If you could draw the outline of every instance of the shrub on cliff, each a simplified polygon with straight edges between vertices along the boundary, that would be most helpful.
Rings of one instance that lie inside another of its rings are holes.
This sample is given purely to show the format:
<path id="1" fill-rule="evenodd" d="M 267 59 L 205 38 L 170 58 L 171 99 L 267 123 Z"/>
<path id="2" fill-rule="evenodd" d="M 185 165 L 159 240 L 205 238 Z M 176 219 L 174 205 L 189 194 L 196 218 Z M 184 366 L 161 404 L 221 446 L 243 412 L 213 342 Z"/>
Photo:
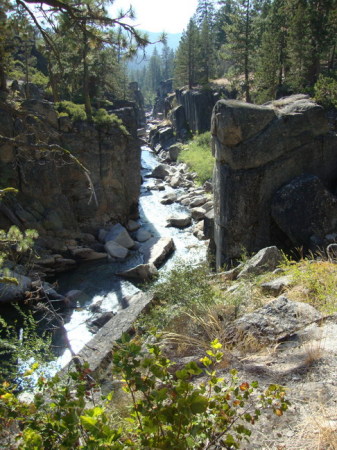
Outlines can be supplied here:
<path id="1" fill-rule="evenodd" d="M 70 101 L 68 101 L 64 100 L 57 103 L 56 102 L 56 107 L 60 115 L 68 115 L 71 119 L 75 121 L 78 120 L 86 120 L 86 115 L 85 108 L 83 104 L 76 104 Z"/>

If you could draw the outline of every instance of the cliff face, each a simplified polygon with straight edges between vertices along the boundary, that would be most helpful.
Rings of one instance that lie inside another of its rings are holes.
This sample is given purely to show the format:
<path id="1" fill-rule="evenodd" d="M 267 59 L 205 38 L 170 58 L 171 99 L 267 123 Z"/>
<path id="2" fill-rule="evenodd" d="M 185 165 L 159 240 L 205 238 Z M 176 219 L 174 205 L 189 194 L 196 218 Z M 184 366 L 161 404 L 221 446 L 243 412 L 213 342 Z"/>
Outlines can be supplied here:
<path id="1" fill-rule="evenodd" d="M 213 151 L 216 161 L 214 173 L 214 196 L 215 210 L 214 237 L 216 249 L 216 262 L 218 267 L 240 256 L 243 249 L 253 252 L 270 245 L 277 244 L 289 238 L 293 245 L 303 245 L 309 247 L 313 241 L 324 243 L 324 233 L 337 232 L 337 207 L 327 208 L 320 220 L 320 225 L 313 227 L 312 210 L 317 218 L 320 214 L 319 207 L 323 198 L 318 192 L 306 189 L 307 193 L 305 198 L 303 185 L 308 186 L 306 178 L 302 181 L 297 178 L 309 175 L 318 177 L 325 187 L 319 189 L 334 189 L 337 177 L 337 135 L 329 130 L 328 123 L 322 108 L 305 97 L 299 95 L 280 100 L 266 106 L 257 106 L 235 101 L 219 101 L 213 111 L 212 121 Z M 290 221 L 285 219 L 287 213 L 295 209 L 302 212 L 298 230 L 288 228 L 295 228 L 295 223 L 287 223 L 287 229 L 283 224 Z M 278 192 L 283 186 L 288 186 L 285 192 L 290 193 L 286 201 Z M 294 240 L 293 236 L 300 236 L 305 227 L 307 240 Z M 330 208 L 330 217 L 324 217 Z M 325 198 L 331 194 L 324 193 Z M 278 197 L 282 197 L 282 205 Z M 318 186 L 318 182 L 311 184 Z"/>
<path id="2" fill-rule="evenodd" d="M 185 116 L 187 122 L 190 130 L 194 133 L 203 133 L 210 130 L 212 112 L 214 105 L 219 98 L 219 94 L 210 89 L 195 89 L 191 90 L 187 89 L 180 89 L 176 91 L 176 102 L 184 108 Z"/>
<path id="3" fill-rule="evenodd" d="M 19 189 L 19 195 L 5 197 L 0 207 L 0 227 L 6 227 L 13 223 L 37 229 L 41 234 L 62 237 L 73 236 L 82 232 L 93 232 L 99 227 L 108 223 L 125 222 L 129 217 L 136 216 L 140 187 L 140 147 L 137 137 L 136 110 L 130 106 L 113 112 L 123 120 L 127 133 L 117 125 L 96 125 L 83 121 L 72 122 L 67 116 L 58 118 L 52 104 L 43 100 L 27 100 L 23 105 L 23 112 L 19 117 L 0 109 L 0 134 L 9 137 L 15 137 L 29 144 L 38 144 L 42 142 L 49 144 L 57 144 L 70 151 L 89 171 L 93 189 L 91 188 L 82 168 L 63 152 L 51 152 L 48 148 L 40 151 L 20 145 L 13 146 L 10 142 L 0 146 L 0 161 L 1 187 L 11 186 Z"/>

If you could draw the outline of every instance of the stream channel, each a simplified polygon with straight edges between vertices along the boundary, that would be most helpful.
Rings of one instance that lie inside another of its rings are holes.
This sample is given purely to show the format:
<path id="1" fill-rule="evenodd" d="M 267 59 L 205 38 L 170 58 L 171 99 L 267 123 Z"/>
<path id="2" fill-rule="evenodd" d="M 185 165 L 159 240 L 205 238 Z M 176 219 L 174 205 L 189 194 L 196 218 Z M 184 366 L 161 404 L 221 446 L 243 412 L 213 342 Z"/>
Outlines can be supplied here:
<path id="1" fill-rule="evenodd" d="M 98 303 L 101 313 L 108 311 L 117 312 L 125 306 L 125 297 L 137 293 L 140 289 L 130 282 L 124 280 L 116 274 L 142 263 L 142 254 L 136 250 L 131 252 L 128 258 L 121 262 L 112 261 L 85 263 L 74 271 L 62 274 L 58 279 L 58 291 L 63 294 L 72 289 L 77 289 L 83 292 L 78 300 L 79 307 L 72 311 L 67 318 L 65 326 L 73 350 L 77 353 L 94 336 L 88 326 L 88 322 L 93 316 L 92 305 Z M 148 186 L 153 184 L 153 179 L 147 177 L 159 163 L 154 153 L 146 146 L 142 146 L 142 177 L 143 181 L 139 204 L 139 222 L 143 228 L 150 232 L 154 237 L 173 237 L 176 249 L 160 270 L 160 279 L 176 264 L 181 261 L 190 264 L 196 264 L 206 259 L 206 242 L 198 240 L 192 233 L 193 225 L 184 229 L 180 229 L 166 226 L 166 221 L 169 216 L 187 212 L 187 208 L 177 203 L 166 205 L 160 203 L 163 196 L 171 191 L 180 194 L 186 193 L 186 189 L 174 189 L 165 183 L 165 191 L 149 190 Z M 66 365 L 71 358 L 70 351 L 64 348 L 61 341 L 55 344 L 59 345 L 58 352 L 57 367 Z"/>

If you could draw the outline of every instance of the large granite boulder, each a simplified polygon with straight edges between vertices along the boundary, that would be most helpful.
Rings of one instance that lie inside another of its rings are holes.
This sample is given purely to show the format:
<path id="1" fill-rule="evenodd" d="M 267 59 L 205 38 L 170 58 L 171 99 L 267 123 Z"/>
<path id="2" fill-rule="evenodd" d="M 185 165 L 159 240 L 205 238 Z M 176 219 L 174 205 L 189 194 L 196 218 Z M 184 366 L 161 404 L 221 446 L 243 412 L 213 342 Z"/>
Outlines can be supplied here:
<path id="1" fill-rule="evenodd" d="M 272 200 L 271 210 L 273 219 L 279 227 L 291 240 L 294 245 L 301 246 L 310 247 L 314 244 L 324 244 L 325 235 L 337 232 L 337 197 L 330 193 L 325 187 L 319 178 L 315 176 L 306 175 L 296 178 L 276 192 Z"/>
<path id="2" fill-rule="evenodd" d="M 243 248 L 252 253 L 272 245 L 284 246 L 285 240 L 284 234 L 276 224 L 271 214 L 271 205 L 276 191 L 296 177 L 308 173 L 318 176 L 328 187 L 336 180 L 337 160 L 337 136 L 330 132 L 324 109 L 304 95 L 296 95 L 262 106 L 258 106 L 230 100 L 220 100 L 214 107 L 212 119 L 212 148 L 216 161 L 213 180 L 214 186 L 214 241 L 211 245 L 215 248 L 217 268 L 240 257 Z"/>
<path id="3" fill-rule="evenodd" d="M 265 272 L 271 271 L 275 270 L 282 261 L 283 257 L 281 252 L 276 246 L 271 246 L 261 250 L 244 264 L 237 278 L 243 278 L 252 275 L 256 276 Z"/>
<path id="4" fill-rule="evenodd" d="M 276 342 L 294 334 L 305 326 L 322 318 L 322 315 L 313 307 L 306 303 L 298 302 L 294 302 L 283 296 L 276 298 L 261 308 L 251 313 L 245 315 L 235 321 L 228 330 L 228 337 L 237 343 L 238 341 L 253 337 L 261 343 L 269 343 Z"/>

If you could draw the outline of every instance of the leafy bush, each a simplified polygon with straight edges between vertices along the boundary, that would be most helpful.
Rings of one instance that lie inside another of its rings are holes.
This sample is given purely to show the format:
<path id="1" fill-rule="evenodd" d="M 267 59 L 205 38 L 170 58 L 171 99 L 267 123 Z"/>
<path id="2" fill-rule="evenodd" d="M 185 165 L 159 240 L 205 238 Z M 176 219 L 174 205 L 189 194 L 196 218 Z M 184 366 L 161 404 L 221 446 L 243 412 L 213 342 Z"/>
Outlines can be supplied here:
<path id="1" fill-rule="evenodd" d="M 197 173 L 197 180 L 202 184 L 206 181 L 212 178 L 212 174 L 214 162 L 211 152 L 211 135 L 209 131 L 200 135 L 195 136 L 185 147 L 179 156 L 179 160 L 185 162 L 189 167 L 193 171 Z"/>
<path id="2" fill-rule="evenodd" d="M 315 99 L 318 103 L 322 104 L 325 108 L 337 108 L 337 80 L 336 76 L 327 76 L 320 74 L 319 78 L 314 87 Z"/>
<path id="3" fill-rule="evenodd" d="M 56 103 L 56 107 L 59 113 L 65 113 L 73 120 L 86 120 L 86 116 L 85 107 L 83 104 L 76 104 L 70 101 L 65 100 L 60 102 Z"/>
<path id="4" fill-rule="evenodd" d="M 228 383 L 218 376 L 214 366 L 222 360 L 221 345 L 216 341 L 212 342 L 207 355 L 199 361 L 199 365 L 195 362 L 188 363 L 180 370 L 172 371 L 173 363 L 163 355 L 157 341 L 146 346 L 137 338 L 132 340 L 126 335 L 115 347 L 113 354 L 113 375 L 122 380 L 123 388 L 130 398 L 130 414 L 116 428 L 110 408 L 114 407 L 112 394 L 99 406 L 94 405 L 93 394 L 97 387 L 92 379 L 87 365 L 77 365 L 77 370 L 70 373 L 70 379 L 62 379 L 57 375 L 50 380 L 40 377 L 32 403 L 26 403 L 18 399 L 9 383 L 4 383 L 0 389 L 0 430 L 3 434 L 10 429 L 17 429 L 20 449 L 45 449 L 74 448 L 95 449 L 158 448 L 191 449 L 220 447 L 229 449 L 238 448 L 242 440 L 248 440 L 251 433 L 250 427 L 258 420 L 262 409 L 272 409 L 278 417 L 289 408 L 283 388 L 273 384 L 263 392 L 259 391 L 257 382 L 239 382 L 236 371 L 231 371 Z M 196 383 L 195 376 L 206 375 L 202 383 Z M 88 402 L 93 402 L 93 407 L 88 407 Z"/>

